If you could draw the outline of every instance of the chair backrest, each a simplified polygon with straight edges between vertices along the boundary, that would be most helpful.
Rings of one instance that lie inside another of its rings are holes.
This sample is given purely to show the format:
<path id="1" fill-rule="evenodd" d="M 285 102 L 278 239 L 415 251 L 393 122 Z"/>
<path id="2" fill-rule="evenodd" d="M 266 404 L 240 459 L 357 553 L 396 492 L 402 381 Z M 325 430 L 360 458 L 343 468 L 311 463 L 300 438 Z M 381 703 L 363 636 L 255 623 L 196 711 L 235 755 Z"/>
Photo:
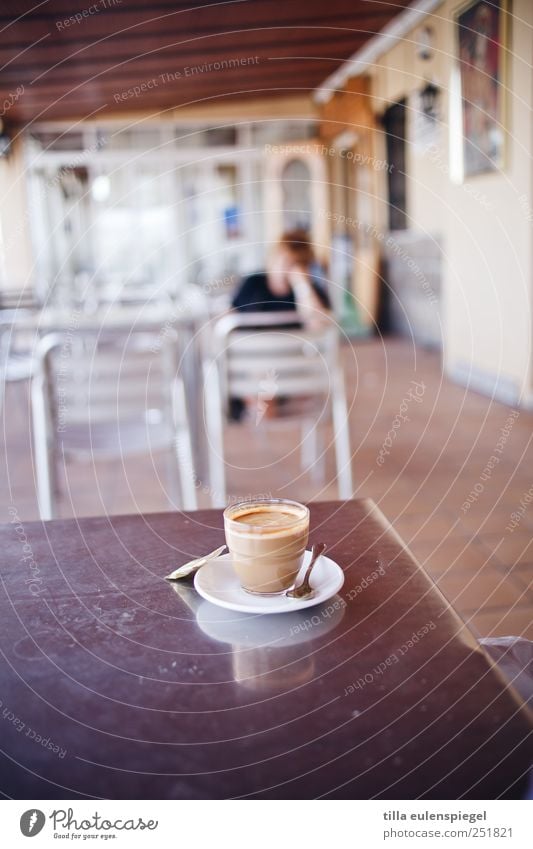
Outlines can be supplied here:
<path id="1" fill-rule="evenodd" d="M 269 400 L 279 397 L 326 396 L 331 390 L 331 380 L 337 363 L 338 337 L 336 328 L 332 326 L 310 330 L 301 328 L 301 318 L 297 313 L 284 312 L 276 314 L 232 314 L 225 316 L 216 323 L 214 331 L 215 345 L 215 356 L 220 369 L 221 385 L 225 398 L 246 398 L 257 397 Z"/>
<path id="2" fill-rule="evenodd" d="M 72 423 L 141 420 L 151 423 L 172 420 L 172 386 L 176 371 L 176 334 L 171 331 L 163 335 L 155 332 L 139 331 L 108 333 L 74 330 L 47 335 L 38 344 L 39 377 L 43 382 L 43 389 L 51 417 L 60 426 Z"/>

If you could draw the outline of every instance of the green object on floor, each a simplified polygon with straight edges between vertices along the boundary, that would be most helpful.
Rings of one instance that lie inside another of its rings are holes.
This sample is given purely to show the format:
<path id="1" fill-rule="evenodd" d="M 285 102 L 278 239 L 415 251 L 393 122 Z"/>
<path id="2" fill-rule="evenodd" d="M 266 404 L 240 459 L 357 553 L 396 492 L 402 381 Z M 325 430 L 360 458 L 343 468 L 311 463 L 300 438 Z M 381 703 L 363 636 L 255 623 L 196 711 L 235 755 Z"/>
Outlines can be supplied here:
<path id="1" fill-rule="evenodd" d="M 350 338 L 361 338 L 370 336 L 370 329 L 361 322 L 358 308 L 355 300 L 349 289 L 345 289 L 343 298 L 343 302 L 339 320 L 342 331 Z"/>

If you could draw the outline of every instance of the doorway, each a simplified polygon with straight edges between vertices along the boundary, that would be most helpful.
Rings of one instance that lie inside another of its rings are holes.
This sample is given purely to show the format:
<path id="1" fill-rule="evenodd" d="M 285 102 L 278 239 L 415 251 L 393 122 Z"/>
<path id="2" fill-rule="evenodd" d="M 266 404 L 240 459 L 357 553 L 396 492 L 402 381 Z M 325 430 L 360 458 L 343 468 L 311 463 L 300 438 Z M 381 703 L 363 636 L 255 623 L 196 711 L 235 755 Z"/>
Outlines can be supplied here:
<path id="1" fill-rule="evenodd" d="M 406 176 L 406 101 L 403 100 L 389 107 L 385 112 L 383 118 L 383 126 L 385 131 L 387 159 L 389 166 L 387 170 L 388 196 L 389 203 L 388 212 L 388 226 L 390 231 L 407 229 Z"/>

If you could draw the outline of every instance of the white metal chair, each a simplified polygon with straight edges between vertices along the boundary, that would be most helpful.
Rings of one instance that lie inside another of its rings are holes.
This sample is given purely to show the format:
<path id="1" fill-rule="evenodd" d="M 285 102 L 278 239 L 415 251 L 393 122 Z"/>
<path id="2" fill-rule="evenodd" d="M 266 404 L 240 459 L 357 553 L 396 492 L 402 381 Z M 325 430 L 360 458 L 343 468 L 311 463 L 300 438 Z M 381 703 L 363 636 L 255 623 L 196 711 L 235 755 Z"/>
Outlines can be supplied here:
<path id="1" fill-rule="evenodd" d="M 78 330 L 50 334 L 41 339 L 37 347 L 37 365 L 32 384 L 32 418 L 35 465 L 39 510 L 42 519 L 52 519 L 56 511 L 59 461 L 66 462 L 72 459 L 103 460 L 151 452 L 174 452 L 173 472 L 178 472 L 182 507 L 195 510 L 197 504 L 194 468 L 183 384 L 176 368 L 177 334 L 165 327 L 165 332 L 135 330 L 126 333 Z"/>
<path id="2" fill-rule="evenodd" d="M 3 408 L 7 370 L 10 342 L 9 334 L 11 326 L 11 322 L 4 319 L 0 313 L 0 416 Z"/>
<path id="3" fill-rule="evenodd" d="M 332 326 L 317 330 L 301 329 L 301 315 L 289 311 L 276 313 L 231 313 L 218 320 L 213 327 L 211 352 L 204 362 L 204 403 L 207 432 L 211 491 L 214 506 L 224 506 L 226 499 L 226 484 L 224 442 L 224 426 L 229 410 L 230 399 L 248 400 L 252 398 L 268 401 L 275 399 L 294 400 L 317 402 L 312 412 L 297 411 L 293 417 L 300 420 L 302 427 L 301 461 L 303 467 L 312 470 L 318 461 L 317 440 L 318 425 L 328 419 L 332 422 L 339 496 L 344 499 L 353 498 L 353 489 L 348 418 L 343 374 L 338 355 L 338 331 Z"/>
<path id="4" fill-rule="evenodd" d="M 13 343 L 17 334 L 17 326 L 21 319 L 31 314 L 31 310 L 15 308 L 15 309 L 0 310 L 0 414 L 2 410 L 7 382 L 25 380 L 30 378 L 33 370 L 33 359 L 30 354 L 17 351 Z"/>

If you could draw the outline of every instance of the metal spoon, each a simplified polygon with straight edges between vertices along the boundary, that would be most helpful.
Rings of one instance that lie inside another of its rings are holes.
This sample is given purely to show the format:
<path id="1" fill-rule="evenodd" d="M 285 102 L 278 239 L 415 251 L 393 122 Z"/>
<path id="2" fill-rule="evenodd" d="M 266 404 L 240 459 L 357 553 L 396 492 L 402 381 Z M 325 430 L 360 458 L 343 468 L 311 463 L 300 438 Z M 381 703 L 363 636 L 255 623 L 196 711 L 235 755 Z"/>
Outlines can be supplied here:
<path id="1" fill-rule="evenodd" d="M 317 560 L 324 552 L 327 546 L 323 543 L 313 544 L 311 558 L 302 582 L 299 586 L 285 592 L 285 595 L 290 598 L 300 599 L 312 597 L 316 592 L 311 587 L 309 581 L 312 570 Z"/>
<path id="2" fill-rule="evenodd" d="M 164 578 L 167 580 L 172 581 L 181 579 L 191 575 L 200 569 L 206 562 L 219 556 L 226 548 L 226 544 L 209 553 L 200 558 L 197 558 L 183 565 Z"/>

